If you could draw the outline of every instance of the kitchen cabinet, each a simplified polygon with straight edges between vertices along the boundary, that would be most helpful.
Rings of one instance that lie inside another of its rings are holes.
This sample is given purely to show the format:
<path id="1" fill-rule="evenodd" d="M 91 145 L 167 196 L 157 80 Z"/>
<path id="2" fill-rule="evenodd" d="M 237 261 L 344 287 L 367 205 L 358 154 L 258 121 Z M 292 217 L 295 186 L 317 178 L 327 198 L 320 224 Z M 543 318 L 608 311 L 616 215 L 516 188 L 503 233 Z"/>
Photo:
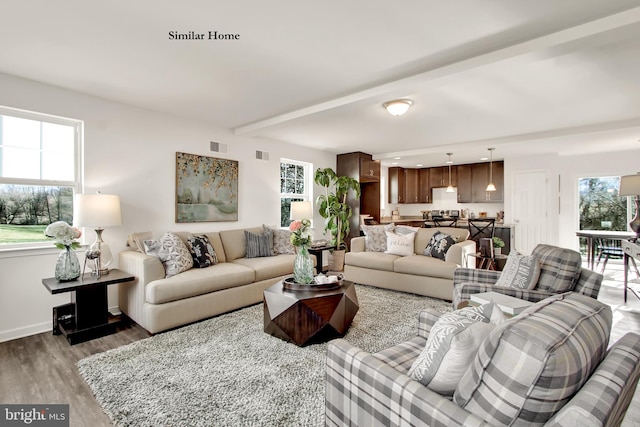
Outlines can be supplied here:
<path id="1" fill-rule="evenodd" d="M 471 203 L 473 199 L 472 174 L 471 172 L 472 168 L 468 163 L 464 165 L 458 165 L 455 167 L 456 173 L 457 201 L 460 203 Z"/>
<path id="2" fill-rule="evenodd" d="M 393 204 L 400 204 L 405 203 L 405 169 L 400 167 L 389 167 L 388 172 L 388 203 Z"/>
<path id="3" fill-rule="evenodd" d="M 338 176 L 347 176 L 355 179 L 360 182 L 361 195 L 357 200 L 351 191 L 349 193 L 347 201 L 352 210 L 352 216 L 349 223 L 350 227 L 350 232 L 347 238 L 347 244 L 349 244 L 351 238 L 358 236 L 360 232 L 359 222 L 361 214 L 369 214 L 375 222 L 380 222 L 380 162 L 373 160 L 370 154 L 359 152 L 341 154 L 337 156 L 337 163 L 336 172 Z"/>
<path id="4" fill-rule="evenodd" d="M 438 188 L 447 187 L 449 184 L 449 169 L 447 165 L 443 167 L 433 167 L 428 169 L 429 171 L 430 186 L 433 190 L 433 188 Z M 455 167 L 451 167 L 451 185 L 455 187 L 457 182 L 457 176 Z"/>
<path id="5" fill-rule="evenodd" d="M 418 198 L 418 203 L 431 203 L 432 197 L 430 182 L 430 168 L 422 168 L 418 170 L 419 181 Z"/>
<path id="6" fill-rule="evenodd" d="M 405 203 L 418 203 L 419 199 L 419 169 L 405 169 Z"/>
<path id="7" fill-rule="evenodd" d="M 359 182 L 380 182 L 380 160 L 373 160 L 364 158 L 360 158 L 360 171 Z"/>
<path id="8" fill-rule="evenodd" d="M 497 161 L 492 164 L 493 183 L 496 187 L 496 192 L 487 192 L 486 188 L 490 181 L 490 163 L 477 163 L 471 165 L 472 179 L 472 202 L 503 202 L 504 186 L 504 163 L 501 161 Z"/>

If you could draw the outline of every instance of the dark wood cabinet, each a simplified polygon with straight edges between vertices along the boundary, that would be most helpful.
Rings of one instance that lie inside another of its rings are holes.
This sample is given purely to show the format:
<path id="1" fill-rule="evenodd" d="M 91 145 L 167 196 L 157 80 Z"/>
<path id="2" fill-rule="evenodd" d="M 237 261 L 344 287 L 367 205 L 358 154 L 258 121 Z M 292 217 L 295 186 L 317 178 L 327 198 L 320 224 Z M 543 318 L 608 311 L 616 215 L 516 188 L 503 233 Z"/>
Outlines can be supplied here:
<path id="1" fill-rule="evenodd" d="M 473 189 L 472 186 L 472 180 L 471 165 L 467 164 L 463 165 L 458 165 L 455 167 L 456 171 L 456 176 L 457 198 L 459 203 L 471 203 L 473 199 L 472 198 Z"/>
<path id="2" fill-rule="evenodd" d="M 405 169 L 405 203 L 418 203 L 419 199 L 419 169 Z"/>
<path id="3" fill-rule="evenodd" d="M 376 223 L 380 221 L 380 162 L 373 160 L 370 154 L 359 152 L 349 153 L 337 155 L 337 162 L 336 173 L 340 176 L 347 176 L 355 179 L 360 182 L 361 195 L 359 200 L 354 197 L 351 191 L 347 202 L 352 210 L 352 216 L 349 223 L 350 227 L 350 233 L 346 240 L 348 245 L 352 237 L 359 236 L 360 230 L 360 215 L 365 214 L 370 215 Z"/>
<path id="4" fill-rule="evenodd" d="M 503 201 L 504 187 L 504 163 L 501 161 L 496 161 L 491 165 L 492 169 L 493 182 L 496 187 L 496 192 L 487 192 L 486 188 L 490 181 L 490 163 L 479 163 L 471 165 L 472 179 L 472 202 L 499 202 Z"/>
<path id="5" fill-rule="evenodd" d="M 400 167 L 390 167 L 388 170 L 388 203 L 393 204 L 400 204 L 405 203 L 405 169 Z"/>
<path id="6" fill-rule="evenodd" d="M 441 188 L 449 186 L 449 169 L 448 165 L 443 167 L 435 167 L 429 168 L 430 184 L 430 188 Z M 457 175 L 455 167 L 451 167 L 451 185 L 455 187 L 457 183 Z"/>
<path id="7" fill-rule="evenodd" d="M 419 203 L 431 203 L 432 196 L 430 182 L 430 170 L 427 168 L 419 169 L 418 175 L 419 179 L 418 200 Z"/>
<path id="8" fill-rule="evenodd" d="M 359 182 L 380 182 L 380 160 L 373 160 L 364 158 L 360 158 L 360 171 Z"/>

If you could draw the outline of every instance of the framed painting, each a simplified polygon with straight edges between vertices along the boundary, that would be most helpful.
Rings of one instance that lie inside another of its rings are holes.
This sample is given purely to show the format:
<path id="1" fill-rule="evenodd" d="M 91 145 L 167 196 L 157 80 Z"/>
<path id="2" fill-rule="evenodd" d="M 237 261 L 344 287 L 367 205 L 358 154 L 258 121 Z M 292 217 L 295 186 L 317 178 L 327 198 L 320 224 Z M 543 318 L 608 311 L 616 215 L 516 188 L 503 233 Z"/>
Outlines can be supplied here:
<path id="1" fill-rule="evenodd" d="M 238 221 L 238 161 L 177 152 L 176 157 L 176 223 Z"/>

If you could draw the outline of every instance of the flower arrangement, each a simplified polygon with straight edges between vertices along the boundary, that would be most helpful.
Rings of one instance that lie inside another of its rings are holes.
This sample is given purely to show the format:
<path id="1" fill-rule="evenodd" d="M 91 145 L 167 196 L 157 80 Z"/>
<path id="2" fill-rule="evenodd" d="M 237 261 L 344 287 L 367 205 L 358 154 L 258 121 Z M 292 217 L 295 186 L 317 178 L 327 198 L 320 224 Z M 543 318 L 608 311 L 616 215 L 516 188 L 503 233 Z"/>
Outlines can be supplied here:
<path id="1" fill-rule="evenodd" d="M 309 219 L 304 219 L 300 220 L 292 221 L 289 228 L 292 232 L 290 240 L 293 245 L 297 247 L 304 246 L 309 246 L 312 241 L 312 236 L 310 227 L 311 223 Z"/>
<path id="2" fill-rule="evenodd" d="M 55 246 L 60 249 L 70 248 L 71 249 L 76 249 L 80 247 L 80 245 L 77 241 L 73 240 L 81 237 L 82 233 L 80 229 L 71 226 L 67 223 L 63 221 L 58 221 L 48 225 L 45 230 L 45 234 L 47 237 L 55 239 Z"/>

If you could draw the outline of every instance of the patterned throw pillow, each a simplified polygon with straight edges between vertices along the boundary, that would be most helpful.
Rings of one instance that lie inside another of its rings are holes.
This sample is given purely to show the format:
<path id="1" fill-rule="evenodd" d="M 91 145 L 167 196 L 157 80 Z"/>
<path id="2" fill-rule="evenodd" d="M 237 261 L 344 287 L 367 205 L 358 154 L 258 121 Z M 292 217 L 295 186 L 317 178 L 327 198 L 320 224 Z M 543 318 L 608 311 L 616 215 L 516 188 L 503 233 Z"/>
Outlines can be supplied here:
<path id="1" fill-rule="evenodd" d="M 444 395 L 453 395 L 457 385 L 475 357 L 481 343 L 498 324 L 502 323 L 507 319 L 494 302 L 477 307 L 467 307 L 444 315 L 433 325 L 425 347 L 419 357 L 415 360 L 408 373 L 409 376 L 418 381 L 432 390 Z"/>
<path id="2" fill-rule="evenodd" d="M 532 255 L 528 256 L 522 255 L 516 252 L 511 252 L 508 257 L 502 272 L 498 280 L 495 285 L 498 286 L 518 288 L 530 290 L 535 288 L 541 271 L 541 264 L 540 259 Z"/>
<path id="3" fill-rule="evenodd" d="M 271 230 L 267 230 L 262 234 L 253 233 L 245 230 L 246 248 L 246 258 L 266 257 L 273 256 L 273 233 Z"/>
<path id="4" fill-rule="evenodd" d="M 424 255 L 440 259 L 445 261 L 446 254 L 450 247 L 456 243 L 456 239 L 448 234 L 438 231 L 436 231 L 431 238 L 425 249 L 423 253 Z"/>
<path id="5" fill-rule="evenodd" d="M 282 254 L 295 254 L 295 248 L 291 242 L 290 237 L 292 232 L 287 229 L 283 229 L 273 226 L 263 225 L 264 230 L 271 230 L 273 233 L 273 251 L 275 255 Z"/>
<path id="6" fill-rule="evenodd" d="M 371 252 L 384 252 L 387 248 L 387 240 L 386 231 L 394 231 L 395 224 L 391 223 L 384 225 L 374 225 L 370 226 L 364 225 L 359 226 L 361 230 L 365 235 L 365 250 Z"/>
<path id="7" fill-rule="evenodd" d="M 155 240 L 144 240 L 145 254 L 157 257 L 164 264 L 166 277 L 170 277 L 187 270 L 193 267 L 193 259 L 187 247 L 181 239 L 175 234 L 167 231 L 159 241 Z"/>
<path id="8" fill-rule="evenodd" d="M 387 249 L 384 253 L 388 253 L 403 256 L 409 256 L 414 254 L 414 242 L 416 233 L 409 233 L 404 235 L 400 234 L 396 234 L 391 232 L 386 232 L 387 240 Z"/>
<path id="9" fill-rule="evenodd" d="M 187 241 L 187 245 L 191 254 L 193 259 L 194 267 L 199 268 L 205 268 L 214 265 L 218 263 L 217 256 L 214 249 L 206 235 L 189 235 Z"/>

